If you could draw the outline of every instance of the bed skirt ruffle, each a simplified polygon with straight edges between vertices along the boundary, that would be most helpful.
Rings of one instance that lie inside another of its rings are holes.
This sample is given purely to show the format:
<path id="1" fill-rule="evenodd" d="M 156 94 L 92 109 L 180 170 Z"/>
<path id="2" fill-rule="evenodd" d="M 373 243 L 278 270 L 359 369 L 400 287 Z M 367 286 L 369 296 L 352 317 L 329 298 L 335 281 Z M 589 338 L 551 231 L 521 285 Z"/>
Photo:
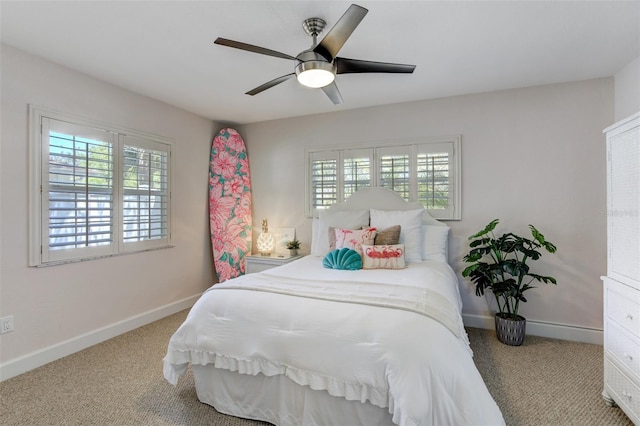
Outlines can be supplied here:
<path id="1" fill-rule="evenodd" d="M 389 388 L 383 389 L 360 383 L 352 383 L 333 377 L 262 359 L 258 360 L 241 359 L 221 354 L 199 351 L 190 351 L 170 350 L 163 360 L 163 373 L 166 380 L 175 386 L 179 378 L 186 373 L 189 363 L 202 366 L 211 365 L 217 368 L 254 376 L 260 374 L 267 376 L 284 375 L 300 386 L 308 386 L 312 389 L 327 391 L 330 395 L 343 398 L 352 401 L 368 402 L 382 408 L 389 408 Z"/>

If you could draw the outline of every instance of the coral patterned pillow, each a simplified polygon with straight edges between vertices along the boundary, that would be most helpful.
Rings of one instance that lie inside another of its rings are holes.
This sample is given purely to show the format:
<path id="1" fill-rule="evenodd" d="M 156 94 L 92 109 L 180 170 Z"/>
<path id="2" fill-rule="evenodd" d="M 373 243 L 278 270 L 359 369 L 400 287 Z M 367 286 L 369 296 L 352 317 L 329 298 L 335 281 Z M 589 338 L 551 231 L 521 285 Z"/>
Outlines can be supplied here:
<path id="1" fill-rule="evenodd" d="M 336 249 L 336 234 L 335 229 L 337 228 L 329 226 L 329 250 L 332 251 Z M 358 230 L 360 230 L 365 226 L 360 226 L 352 229 Z M 377 239 L 377 234 L 376 237 Z M 374 241 L 375 243 L 375 238 Z"/>
<path id="2" fill-rule="evenodd" d="M 406 267 L 404 253 L 405 255 L 405 249 L 403 244 L 399 244 L 395 245 L 362 245 L 363 254 L 362 258 L 363 262 L 363 269 L 402 269 Z"/>
<path id="3" fill-rule="evenodd" d="M 374 241 L 376 233 L 376 228 L 370 227 L 365 227 L 364 229 L 358 230 L 353 230 L 338 228 L 335 229 L 336 241 L 336 250 L 345 247 L 355 250 L 362 256 L 362 245 L 366 244 L 368 245 L 372 245 Z"/>

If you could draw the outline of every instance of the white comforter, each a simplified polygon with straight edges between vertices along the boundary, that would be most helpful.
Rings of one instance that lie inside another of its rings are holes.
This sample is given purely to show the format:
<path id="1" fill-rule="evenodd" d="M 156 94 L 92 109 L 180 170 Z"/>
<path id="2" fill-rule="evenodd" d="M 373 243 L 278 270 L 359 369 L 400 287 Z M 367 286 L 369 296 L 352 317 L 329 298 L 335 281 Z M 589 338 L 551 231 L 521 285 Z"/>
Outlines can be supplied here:
<path id="1" fill-rule="evenodd" d="M 310 256 L 260 274 L 248 275 L 213 286 L 196 303 L 185 321 L 172 337 L 164 363 L 164 377 L 174 385 L 189 363 L 213 366 L 245 374 L 285 375 L 298 384 L 325 391 L 331 395 L 373 404 L 388 409 L 394 423 L 401 425 L 501 425 L 504 421 L 473 362 L 460 315 L 461 303 L 455 274 L 448 265 L 434 262 L 413 263 L 405 270 L 374 270 L 344 271 L 323 269 L 320 258 Z"/>

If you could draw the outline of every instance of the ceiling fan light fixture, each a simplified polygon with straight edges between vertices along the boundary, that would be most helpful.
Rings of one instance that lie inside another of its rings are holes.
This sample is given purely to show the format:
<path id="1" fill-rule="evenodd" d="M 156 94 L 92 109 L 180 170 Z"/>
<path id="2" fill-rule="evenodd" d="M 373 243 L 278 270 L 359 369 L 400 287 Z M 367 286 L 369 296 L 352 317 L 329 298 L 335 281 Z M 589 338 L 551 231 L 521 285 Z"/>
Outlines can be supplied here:
<path id="1" fill-rule="evenodd" d="M 299 82 L 303 85 L 312 88 L 319 88 L 324 87 L 332 83 L 335 78 L 335 70 L 333 64 L 323 61 L 312 60 L 312 61 L 301 62 L 296 68 L 296 75 Z"/>

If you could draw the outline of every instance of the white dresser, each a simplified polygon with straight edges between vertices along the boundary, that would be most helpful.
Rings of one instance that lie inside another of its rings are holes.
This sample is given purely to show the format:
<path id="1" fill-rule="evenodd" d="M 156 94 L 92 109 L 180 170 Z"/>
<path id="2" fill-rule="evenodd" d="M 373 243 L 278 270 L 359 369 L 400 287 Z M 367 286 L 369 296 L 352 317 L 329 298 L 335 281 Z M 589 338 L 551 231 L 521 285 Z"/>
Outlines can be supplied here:
<path id="1" fill-rule="evenodd" d="M 605 129 L 607 144 L 607 237 L 608 253 L 607 276 L 602 277 L 604 284 L 604 385 L 603 396 L 609 404 L 617 404 L 635 424 L 640 425 L 640 214 L 640 112 Z"/>

